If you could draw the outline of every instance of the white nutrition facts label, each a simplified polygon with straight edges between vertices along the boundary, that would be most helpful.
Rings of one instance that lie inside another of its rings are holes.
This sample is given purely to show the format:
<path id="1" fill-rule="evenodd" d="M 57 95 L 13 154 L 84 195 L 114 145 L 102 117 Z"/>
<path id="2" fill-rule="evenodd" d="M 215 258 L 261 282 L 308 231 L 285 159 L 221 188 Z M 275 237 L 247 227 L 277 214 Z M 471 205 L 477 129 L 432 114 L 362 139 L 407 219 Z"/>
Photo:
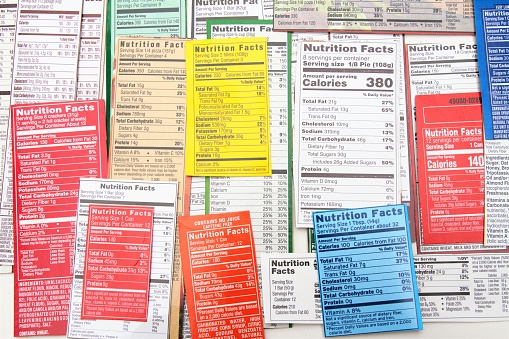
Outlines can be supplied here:
<path id="1" fill-rule="evenodd" d="M 296 102 L 294 141 L 293 151 L 297 217 L 297 227 L 311 227 L 311 215 L 312 211 L 385 205 L 399 203 L 401 198 L 399 191 L 399 170 L 398 109 L 397 44 L 389 42 L 367 42 L 363 43 L 341 42 L 302 42 L 300 46 L 300 64 L 297 68 Z"/>

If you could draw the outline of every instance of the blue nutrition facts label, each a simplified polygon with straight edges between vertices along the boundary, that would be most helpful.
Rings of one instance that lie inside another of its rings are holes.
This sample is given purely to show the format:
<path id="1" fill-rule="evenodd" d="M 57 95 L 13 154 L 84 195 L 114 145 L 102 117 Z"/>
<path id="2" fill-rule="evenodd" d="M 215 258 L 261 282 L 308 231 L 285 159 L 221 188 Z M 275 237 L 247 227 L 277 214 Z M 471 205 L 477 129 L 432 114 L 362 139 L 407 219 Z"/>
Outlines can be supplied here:
<path id="1" fill-rule="evenodd" d="M 509 139 L 509 21 L 509 5 L 507 0 L 474 0 L 477 45 L 479 46 L 478 55 L 479 72 L 481 83 L 481 90 L 483 102 L 483 117 L 485 132 L 485 139 L 489 140 L 498 139 Z"/>
<path id="2" fill-rule="evenodd" d="M 391 205 L 378 207 L 333 211 L 313 212 L 313 219 L 325 337 L 332 336 L 391 331 L 423 329 L 412 253 L 406 205 Z"/>

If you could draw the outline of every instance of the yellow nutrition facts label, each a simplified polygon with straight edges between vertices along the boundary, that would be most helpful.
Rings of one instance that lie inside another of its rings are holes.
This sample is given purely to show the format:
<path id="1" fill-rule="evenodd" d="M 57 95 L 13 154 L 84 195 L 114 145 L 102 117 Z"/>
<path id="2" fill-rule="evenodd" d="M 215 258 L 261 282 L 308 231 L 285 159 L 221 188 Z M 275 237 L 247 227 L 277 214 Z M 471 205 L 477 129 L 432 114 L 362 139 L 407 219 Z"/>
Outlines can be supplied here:
<path id="1" fill-rule="evenodd" d="M 190 41 L 186 43 L 187 97 L 188 117 L 186 127 L 186 175 L 197 176 L 271 176 L 270 145 L 270 127 L 269 114 L 267 38 L 233 38 L 224 39 Z"/>

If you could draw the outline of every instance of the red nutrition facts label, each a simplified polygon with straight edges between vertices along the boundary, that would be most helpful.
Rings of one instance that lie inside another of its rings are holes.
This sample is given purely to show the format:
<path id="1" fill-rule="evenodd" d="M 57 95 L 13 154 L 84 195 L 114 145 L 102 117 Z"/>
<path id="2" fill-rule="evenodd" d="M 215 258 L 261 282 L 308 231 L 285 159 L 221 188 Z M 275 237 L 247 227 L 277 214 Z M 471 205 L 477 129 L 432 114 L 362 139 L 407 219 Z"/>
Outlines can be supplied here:
<path id="1" fill-rule="evenodd" d="M 422 244 L 476 243 L 483 243 L 484 217 L 484 155 L 482 125 L 482 115 L 480 93 L 464 93 L 462 94 L 430 95 L 416 96 L 417 137 L 418 143 L 419 200 L 422 213 L 421 228 Z"/>
<path id="2" fill-rule="evenodd" d="M 264 338 L 264 332 L 253 235 L 249 211 L 185 217 L 179 217 L 180 245 L 186 294 L 193 338 Z"/>
<path id="3" fill-rule="evenodd" d="M 89 222 L 87 233 L 83 290 L 82 319 L 105 319 L 143 321 L 147 321 L 153 222 L 154 209 L 149 207 L 98 205 L 89 205 Z"/>
<path id="4" fill-rule="evenodd" d="M 11 105 L 13 145 L 14 208 L 15 284 L 15 336 L 40 335 L 65 335 L 67 323 L 72 279 L 77 208 L 80 177 L 102 177 L 106 172 L 105 122 L 104 101 L 96 101 L 22 105 Z"/>

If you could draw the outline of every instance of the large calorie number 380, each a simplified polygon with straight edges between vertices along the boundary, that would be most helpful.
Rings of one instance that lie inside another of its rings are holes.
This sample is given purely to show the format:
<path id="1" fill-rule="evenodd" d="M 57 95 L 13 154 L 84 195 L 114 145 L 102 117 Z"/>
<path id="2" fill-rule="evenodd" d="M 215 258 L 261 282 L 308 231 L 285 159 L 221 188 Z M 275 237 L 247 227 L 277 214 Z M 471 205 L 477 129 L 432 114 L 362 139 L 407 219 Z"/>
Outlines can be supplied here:
<path id="1" fill-rule="evenodd" d="M 391 78 L 375 78 L 369 77 L 371 78 L 367 78 L 367 82 L 366 85 L 367 87 L 371 87 L 384 88 L 382 87 L 391 88 L 393 85 L 393 79 Z"/>

